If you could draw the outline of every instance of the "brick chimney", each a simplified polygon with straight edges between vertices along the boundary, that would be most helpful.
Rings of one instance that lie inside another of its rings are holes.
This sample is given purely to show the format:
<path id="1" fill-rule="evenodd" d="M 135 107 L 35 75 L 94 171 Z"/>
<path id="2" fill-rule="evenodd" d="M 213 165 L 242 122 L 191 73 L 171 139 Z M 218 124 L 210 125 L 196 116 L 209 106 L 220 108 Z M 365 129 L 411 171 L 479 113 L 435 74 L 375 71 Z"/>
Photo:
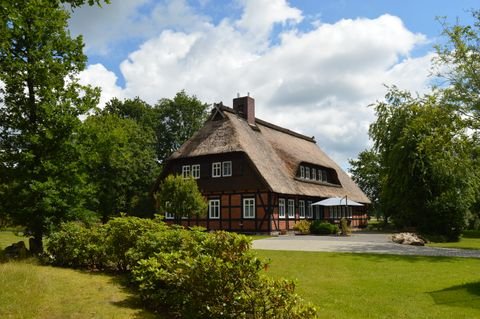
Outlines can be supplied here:
<path id="1" fill-rule="evenodd" d="M 233 108 L 236 113 L 247 120 L 248 124 L 252 126 L 255 126 L 255 100 L 248 95 L 248 96 L 234 98 L 233 101 Z"/>

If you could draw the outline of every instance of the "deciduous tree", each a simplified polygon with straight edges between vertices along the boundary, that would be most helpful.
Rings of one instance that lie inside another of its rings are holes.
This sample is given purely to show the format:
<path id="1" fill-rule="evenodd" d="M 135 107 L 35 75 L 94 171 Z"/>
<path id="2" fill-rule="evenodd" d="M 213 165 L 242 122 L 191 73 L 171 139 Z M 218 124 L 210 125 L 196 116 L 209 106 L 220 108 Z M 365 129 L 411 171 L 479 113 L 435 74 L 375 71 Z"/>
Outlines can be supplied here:
<path id="1" fill-rule="evenodd" d="M 196 181 L 192 178 L 184 178 L 179 175 L 176 176 L 172 175 L 168 175 L 161 184 L 158 191 L 155 195 L 160 212 L 174 214 L 175 217 L 178 223 L 182 217 L 198 215 L 201 216 L 205 215 L 207 211 L 207 204 L 199 190 Z"/>
<path id="2" fill-rule="evenodd" d="M 81 37 L 71 38 L 67 26 L 69 14 L 62 4 L 68 3 L 75 7 L 81 5 L 88 1 L 80 0 L 62 1 L 54 0 L 20 1 L 0 0 L 0 80 L 4 85 L 0 93 L 0 162 L 3 166 L 1 180 L 9 186 L 4 188 L 0 200 L 4 202 L 7 210 L 16 222 L 26 226 L 27 232 L 33 235 L 39 251 L 42 249 L 42 236 L 62 220 L 74 218 L 86 213 L 83 204 L 88 191 L 84 186 L 84 178 L 76 160 L 78 153 L 71 141 L 72 132 L 80 123 L 79 117 L 98 102 L 98 91 L 78 84 L 76 76 L 85 67 L 86 57 L 82 52 L 83 44 Z M 88 0 L 90 5 L 101 1 Z"/>

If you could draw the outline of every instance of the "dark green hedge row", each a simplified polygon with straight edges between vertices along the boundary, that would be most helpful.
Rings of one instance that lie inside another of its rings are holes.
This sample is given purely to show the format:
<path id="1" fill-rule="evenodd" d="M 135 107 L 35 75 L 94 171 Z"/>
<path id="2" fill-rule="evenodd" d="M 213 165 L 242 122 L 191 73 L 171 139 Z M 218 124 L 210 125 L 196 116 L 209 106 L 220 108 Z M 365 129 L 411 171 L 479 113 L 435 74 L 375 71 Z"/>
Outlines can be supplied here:
<path id="1" fill-rule="evenodd" d="M 130 281 L 148 307 L 161 311 L 168 310 L 172 317 L 187 318 L 316 318 L 316 309 L 304 302 L 295 293 L 295 284 L 289 281 L 269 279 L 263 272 L 267 264 L 259 260 L 251 250 L 251 240 L 245 236 L 233 233 L 221 232 L 208 233 L 197 229 L 187 230 L 177 226 L 171 227 L 158 220 L 151 220 L 132 217 L 120 217 L 111 220 L 107 224 L 94 226 L 89 228 L 77 223 L 66 223 L 48 239 L 47 250 L 52 263 L 56 265 L 78 268 L 92 268 L 128 272 Z"/>

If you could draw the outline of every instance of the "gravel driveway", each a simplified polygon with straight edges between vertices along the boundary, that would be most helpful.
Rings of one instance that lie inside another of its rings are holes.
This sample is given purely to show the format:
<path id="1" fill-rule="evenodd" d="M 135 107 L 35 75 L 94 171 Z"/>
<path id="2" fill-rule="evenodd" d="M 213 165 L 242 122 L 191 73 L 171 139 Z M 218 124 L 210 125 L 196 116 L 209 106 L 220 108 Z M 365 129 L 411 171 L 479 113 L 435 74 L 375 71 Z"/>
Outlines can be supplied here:
<path id="1" fill-rule="evenodd" d="M 253 245 L 253 249 L 274 250 L 318 251 L 331 252 L 375 253 L 380 254 L 412 255 L 433 256 L 464 257 L 480 258 L 480 250 L 457 249 L 447 248 L 437 248 L 422 246 L 416 246 L 402 245 L 394 243 L 390 240 L 391 234 L 381 233 L 355 233 L 348 237 L 334 236 L 313 236 L 307 235 L 293 236 L 285 236 L 273 237 L 265 239 L 254 240 Z"/>

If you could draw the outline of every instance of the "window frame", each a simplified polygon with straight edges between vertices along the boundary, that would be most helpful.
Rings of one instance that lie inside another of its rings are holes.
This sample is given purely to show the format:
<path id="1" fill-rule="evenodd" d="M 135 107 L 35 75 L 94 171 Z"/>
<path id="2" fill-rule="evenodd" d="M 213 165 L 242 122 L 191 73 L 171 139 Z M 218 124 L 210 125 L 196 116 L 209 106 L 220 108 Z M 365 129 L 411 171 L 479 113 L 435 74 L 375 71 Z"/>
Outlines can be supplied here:
<path id="1" fill-rule="evenodd" d="M 308 218 L 312 219 L 313 217 L 313 208 L 311 204 L 312 204 L 312 201 L 307 201 L 307 218 Z"/>
<path id="2" fill-rule="evenodd" d="M 256 218 L 256 209 L 255 198 L 253 197 L 249 197 L 247 198 L 243 198 L 242 213 L 243 218 L 246 219 L 252 219 Z M 247 216 L 247 211 L 252 214 L 248 214 Z M 252 211 L 249 210 L 252 209 Z"/>
<path id="3" fill-rule="evenodd" d="M 182 165 L 182 176 L 183 178 L 187 178 L 191 176 L 191 166 L 189 165 Z"/>
<path id="4" fill-rule="evenodd" d="M 213 162 L 212 165 L 212 176 L 213 178 L 217 178 L 222 176 L 222 163 L 220 162 Z M 217 173 L 219 174 L 216 174 Z"/>
<path id="5" fill-rule="evenodd" d="M 294 219 L 295 217 L 295 200 L 293 199 L 288 199 L 287 206 L 287 215 L 289 219 Z"/>
<path id="6" fill-rule="evenodd" d="M 299 218 L 304 219 L 306 217 L 305 214 L 305 202 L 304 200 L 300 200 L 298 201 L 299 211 Z"/>
<path id="7" fill-rule="evenodd" d="M 220 219 L 221 211 L 221 204 L 220 199 L 212 199 L 208 200 L 208 215 L 209 219 Z M 213 210 L 217 210 L 217 214 L 211 214 L 215 211 Z"/>
<path id="8" fill-rule="evenodd" d="M 310 180 L 310 167 L 305 167 L 305 179 Z"/>
<path id="9" fill-rule="evenodd" d="M 232 176 L 233 167 L 232 165 L 232 161 L 226 161 L 222 162 L 222 176 L 227 177 Z M 227 173 L 225 173 L 225 168 L 228 167 L 229 167 L 229 172 Z"/>
<path id="10" fill-rule="evenodd" d="M 175 219 L 175 215 L 174 214 L 169 212 L 165 212 L 164 215 L 166 220 L 171 220 Z"/>
<path id="11" fill-rule="evenodd" d="M 304 166 L 300 166 L 300 178 L 303 178 L 301 179 L 305 178 L 305 168 Z"/>
<path id="12" fill-rule="evenodd" d="M 282 219 L 286 218 L 286 210 L 285 199 L 283 198 L 279 198 L 278 209 L 278 214 L 279 218 L 283 218 Z"/>
<path id="13" fill-rule="evenodd" d="M 317 180 L 317 175 L 316 177 L 317 173 L 316 175 L 316 170 L 317 169 L 313 168 L 311 170 L 311 179 L 315 181 Z"/>
<path id="14" fill-rule="evenodd" d="M 200 168 L 200 164 L 194 164 L 192 165 L 191 166 L 191 173 L 190 173 L 193 178 L 196 179 L 200 179 L 200 172 L 201 174 Z"/>

